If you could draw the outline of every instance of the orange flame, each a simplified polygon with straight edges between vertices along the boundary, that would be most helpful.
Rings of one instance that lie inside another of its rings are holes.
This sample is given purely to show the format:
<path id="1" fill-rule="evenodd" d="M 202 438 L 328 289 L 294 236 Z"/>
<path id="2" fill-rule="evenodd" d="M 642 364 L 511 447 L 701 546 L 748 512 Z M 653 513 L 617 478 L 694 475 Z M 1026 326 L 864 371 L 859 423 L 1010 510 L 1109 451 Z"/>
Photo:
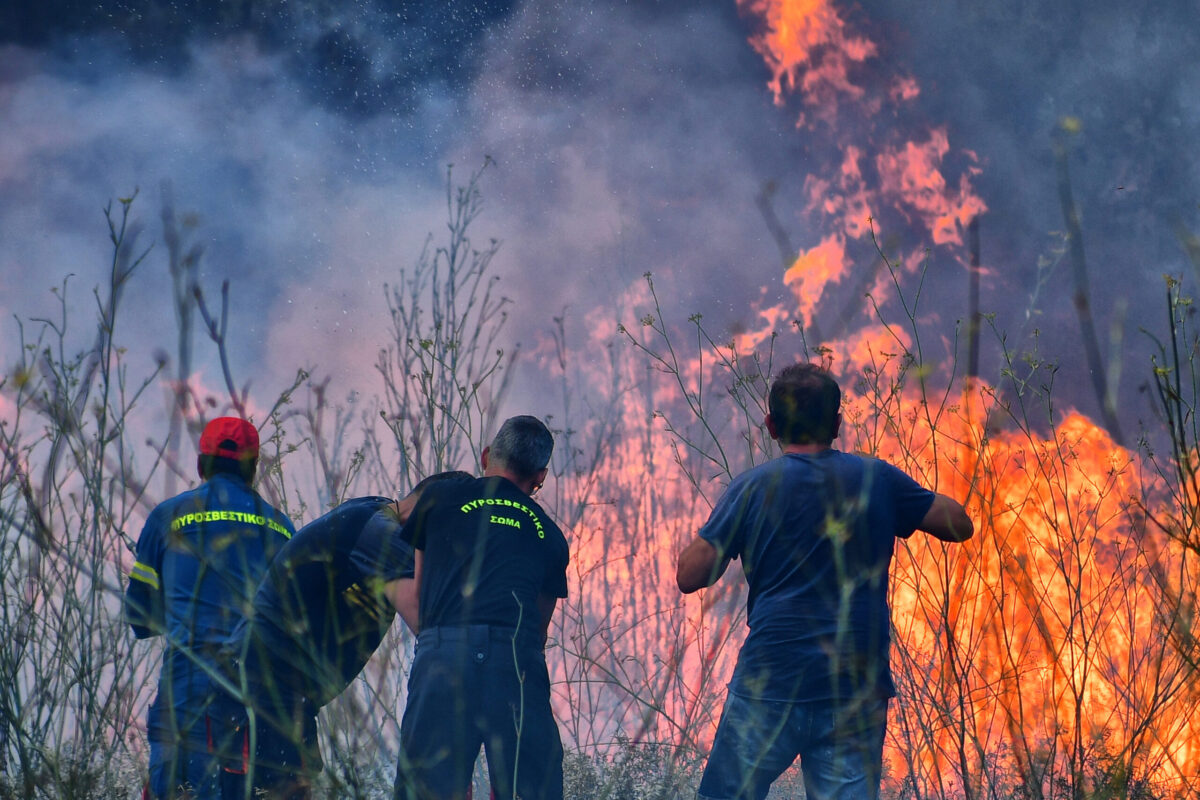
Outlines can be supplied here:
<path id="1" fill-rule="evenodd" d="M 769 84 L 778 105 L 787 94 L 799 89 L 810 106 L 828 109 L 827 121 L 836 115 L 836 100 L 839 94 L 856 99 L 863 97 L 864 90 L 852 82 L 850 75 L 852 65 L 876 54 L 876 45 L 866 37 L 849 36 L 844 22 L 829 0 L 799 0 L 789 3 L 781 3 L 770 0 L 738 0 L 739 9 L 745 14 L 762 19 L 766 30 L 751 38 L 751 43 L 762 56 L 774 74 Z"/>
<path id="2" fill-rule="evenodd" d="M 946 180 L 939 167 L 950 148 L 945 129 L 931 131 L 930 139 L 925 143 L 906 142 L 898 148 L 888 148 L 876 158 L 883 193 L 894 198 L 904 208 L 910 209 L 925 223 L 936 244 L 962 244 L 960 231 L 971 219 L 986 210 L 986 206 L 980 198 L 972 194 L 967 175 L 961 175 L 957 193 L 948 193 Z"/>

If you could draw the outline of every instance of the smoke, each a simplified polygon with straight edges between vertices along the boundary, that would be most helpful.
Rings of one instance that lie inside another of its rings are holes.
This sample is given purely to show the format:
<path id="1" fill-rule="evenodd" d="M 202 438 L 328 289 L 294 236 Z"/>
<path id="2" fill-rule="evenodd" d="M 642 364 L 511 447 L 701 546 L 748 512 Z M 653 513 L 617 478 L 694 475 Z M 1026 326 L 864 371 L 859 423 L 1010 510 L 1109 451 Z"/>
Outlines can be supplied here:
<path id="1" fill-rule="evenodd" d="M 1186 258 L 1179 232 L 1200 230 L 1200 177 L 1191 139 L 1200 122 L 1200 104 L 1191 88 L 1198 79 L 1200 32 L 1191 22 L 1196 8 L 1189 2 L 1171 2 L 1148 9 L 1107 1 L 1096 3 L 1068 2 L 1051 6 L 1012 2 L 985 6 L 942 3 L 922 6 L 919 14 L 882 3 L 866 3 L 862 15 L 882 46 L 881 59 L 905 69 L 922 88 L 912 109 L 924 119 L 944 121 L 956 146 L 978 153 L 981 170 L 973 182 L 990 209 L 981 220 L 982 260 L 989 273 L 984 285 L 984 310 L 997 312 L 997 325 L 1022 348 L 1038 330 L 1044 352 L 1061 364 L 1057 387 L 1084 411 L 1096 415 L 1097 404 L 1084 388 L 1090 384 L 1081 349 L 1070 261 L 1060 256 L 1065 226 L 1055 169 L 1055 145 L 1065 147 L 1073 194 L 1081 219 L 1090 280 L 1089 298 L 1105 355 L 1121 367 L 1119 408 L 1125 421 L 1146 420 L 1147 407 L 1138 390 L 1147 378 L 1149 342 L 1142 328 L 1163 335 L 1166 317 L 1164 274 L 1182 277 L 1189 292 L 1196 292 L 1196 266 Z"/>
<path id="2" fill-rule="evenodd" d="M 445 165 L 464 176 L 489 156 L 497 162 L 482 183 L 486 208 L 474 236 L 504 241 L 495 266 L 514 305 L 512 338 L 529 344 L 565 311 L 568 332 L 585 348 L 595 314 L 631 321 L 646 310 L 621 307 L 621 299 L 647 270 L 658 278 L 666 313 L 679 321 L 699 311 L 718 336 L 757 325 L 758 309 L 782 303 L 823 315 L 825 329 L 848 335 L 867 307 L 860 294 L 879 262 L 866 239 L 848 240 L 846 277 L 818 296 L 798 298 L 757 199 L 771 180 L 771 207 L 798 254 L 819 248 L 860 207 L 835 184 L 823 196 L 846 214 L 814 211 L 814 180 L 861 169 L 866 181 L 882 181 L 880 155 L 946 140 L 939 165 L 953 194 L 964 175 L 987 209 L 981 224 L 985 281 L 982 305 L 1017 348 L 1028 347 L 1035 328 L 1061 361 L 1067 401 L 1095 414 L 1080 348 L 1068 265 L 1058 259 L 1062 227 L 1052 150 L 1062 119 L 1075 120 L 1069 159 L 1092 275 L 1092 304 L 1108 355 L 1124 364 L 1120 408 L 1133 419 L 1145 415 L 1137 389 L 1147 363 L 1139 325 L 1161 330 L 1163 273 L 1190 272 L 1174 230 L 1197 230 L 1197 169 L 1187 141 L 1197 127 L 1197 33 L 1186 1 L 1142 13 L 1109 2 L 1060 4 L 1049 11 L 1016 1 L 970 10 L 955 4 L 835 6 L 848 34 L 875 45 L 844 64 L 846 81 L 890 101 L 825 117 L 798 92 L 773 95 L 771 69 L 749 40 L 764 29 L 761 15 L 728 2 L 638 4 L 557 2 L 421 4 L 405 12 L 382 0 L 336 9 L 263 0 L 242 15 L 173 4 L 170 16 L 81 14 L 56 27 L 47 11 L 0 44 L 0 310 L 26 318 L 54 314 L 52 289 L 72 272 L 69 305 L 86 316 L 107 270 L 103 205 L 139 189 L 134 207 L 154 248 L 128 293 L 125 336 L 148 347 L 130 354 L 148 364 L 174 324 L 158 216 L 161 182 L 169 181 L 179 209 L 197 215 L 193 235 L 206 249 L 200 282 L 211 297 L 231 281 L 235 372 L 266 394 L 284 386 L 299 365 L 334 377 L 335 394 L 375 391 L 372 363 L 387 334 L 383 286 L 416 258 L 426 234 L 443 229 Z M 884 245 L 907 259 L 930 246 L 924 288 L 932 338 L 952 343 L 955 323 L 966 316 L 961 220 L 951 218 L 938 241 L 917 208 L 873 209 Z M 985 342 L 985 369 L 998 372 L 999 357 Z M 13 364 L 15 339 L 6 335 L 2 358 Z M 858 162 L 846 160 L 846 141 L 861 148 Z"/>

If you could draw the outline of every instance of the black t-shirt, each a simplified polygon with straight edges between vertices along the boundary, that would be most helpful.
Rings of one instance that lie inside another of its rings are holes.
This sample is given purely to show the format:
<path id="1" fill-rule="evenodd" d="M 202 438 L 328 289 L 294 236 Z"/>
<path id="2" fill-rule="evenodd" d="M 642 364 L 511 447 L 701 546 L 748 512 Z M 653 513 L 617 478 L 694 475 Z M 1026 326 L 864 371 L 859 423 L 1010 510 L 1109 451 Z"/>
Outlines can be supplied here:
<path id="1" fill-rule="evenodd" d="M 420 628 L 482 624 L 540 632 L 537 596 L 567 597 L 566 569 L 568 562 L 568 544 L 560 529 L 535 501 L 502 476 L 477 479 L 436 484 L 426 489 L 404 528 L 403 537 L 423 553 L 423 571 L 420 590 Z"/>
<path id="2" fill-rule="evenodd" d="M 372 496 L 349 500 L 302 528 L 274 558 L 255 596 L 252 619 L 233 633 L 231 650 L 245 653 L 256 683 L 277 683 L 280 689 L 301 693 L 320 707 L 340 693 L 358 675 L 387 632 L 395 613 L 381 591 L 383 582 L 413 575 L 412 548 L 398 536 L 402 527 L 389 498 Z"/>

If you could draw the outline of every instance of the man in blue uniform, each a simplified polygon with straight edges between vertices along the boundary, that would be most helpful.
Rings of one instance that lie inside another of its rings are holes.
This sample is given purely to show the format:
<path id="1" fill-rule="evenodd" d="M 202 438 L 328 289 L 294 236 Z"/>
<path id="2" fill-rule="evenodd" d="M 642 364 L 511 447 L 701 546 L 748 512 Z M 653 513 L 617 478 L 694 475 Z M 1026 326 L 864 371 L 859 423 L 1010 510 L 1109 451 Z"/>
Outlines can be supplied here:
<path id="1" fill-rule="evenodd" d="M 254 599 L 252 615 L 234 632 L 227 647 L 231 680 L 256 720 L 252 786 L 278 800 L 308 798 L 312 779 L 323 766 L 315 733 L 318 710 L 347 688 L 378 647 L 396 615 L 387 596 L 396 581 L 413 577 L 413 549 L 399 537 L 401 528 L 422 491 L 433 482 L 473 479 L 467 472 L 445 472 L 425 478 L 402 500 L 373 496 L 350 499 L 302 528 L 273 560 Z"/>
<path id="2" fill-rule="evenodd" d="M 875 800 L 879 792 L 888 701 L 895 693 L 889 666 L 888 570 L 896 537 L 906 538 L 919 529 L 947 542 L 960 542 L 973 535 L 973 526 L 960 502 L 922 487 L 900 470 L 876 459 L 844 453 L 831 448 L 841 426 L 839 386 L 826 371 L 813 364 L 798 364 L 783 370 L 770 388 L 766 427 L 782 447 L 783 455 L 743 473 L 730 484 L 696 538 L 678 556 L 678 587 L 686 594 L 715 583 L 732 558 L 741 558 L 748 585 L 747 618 L 749 633 L 740 652 L 710 756 L 697 795 L 702 800 L 762 800 L 772 783 L 799 755 L 809 800 Z"/>
<path id="3" fill-rule="evenodd" d="M 464 482 L 449 482 L 428 487 L 414 508 L 402 535 L 415 547 L 415 595 L 396 590 L 391 596 L 406 619 L 417 615 L 419 634 L 408 686 L 409 692 L 401 727 L 401 748 L 394 796 L 400 800 L 463 800 L 481 744 L 484 749 L 495 796 L 534 800 L 560 800 L 563 796 L 562 744 L 550 704 L 549 680 L 544 654 L 548 626 L 557 601 L 567 593 L 568 545 L 561 531 L 531 496 L 544 482 L 554 440 L 543 422 L 529 415 L 508 419 L 481 455 L 483 477 Z M 400 580 L 397 589 L 412 588 Z"/>
<path id="4" fill-rule="evenodd" d="M 253 424 L 235 417 L 221 417 L 208 422 L 201 436 L 197 466 L 202 485 L 159 504 L 149 516 L 140 535 L 124 603 L 126 617 L 137 638 L 165 635 L 165 646 L 157 694 L 150 708 L 147 729 L 150 748 L 148 794 L 154 798 L 192 797 L 197 799 L 220 797 L 221 776 L 214 748 L 228 733 L 212 715 L 218 650 L 248 609 L 268 562 L 293 534 L 293 523 L 251 488 L 259 451 L 259 435 Z"/>

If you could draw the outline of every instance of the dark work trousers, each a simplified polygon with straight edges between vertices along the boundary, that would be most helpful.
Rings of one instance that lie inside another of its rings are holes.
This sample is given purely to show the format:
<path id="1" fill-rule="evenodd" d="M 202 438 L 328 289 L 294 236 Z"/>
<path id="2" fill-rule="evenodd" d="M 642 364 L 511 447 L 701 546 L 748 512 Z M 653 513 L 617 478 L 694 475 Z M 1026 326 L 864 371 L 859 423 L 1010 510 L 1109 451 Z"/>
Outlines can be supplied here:
<path id="1" fill-rule="evenodd" d="M 317 708 L 301 696 L 294 696 L 287 702 L 275 697 L 275 702 L 256 714 L 253 783 L 254 788 L 273 800 L 307 800 L 311 797 L 312 783 L 323 767 L 317 737 Z"/>
<path id="2" fill-rule="evenodd" d="M 311 796 L 312 783 L 323 767 L 317 736 L 317 707 L 301 694 L 280 681 L 260 680 L 247 694 L 255 712 L 253 731 L 251 736 L 249 709 L 233 698 L 223 696 L 221 704 L 228 725 L 235 725 L 243 734 L 240 740 L 248 747 L 250 740 L 254 742 L 252 754 L 239 752 L 225 754 L 226 770 L 231 772 L 239 761 L 242 773 L 251 773 L 254 792 L 261 793 L 271 800 L 308 800 Z M 258 672 L 263 680 L 272 673 Z"/>
<path id="3" fill-rule="evenodd" d="M 541 637 L 533 632 L 517 635 L 513 629 L 474 625 L 458 627 L 435 627 L 420 632 L 408 687 L 408 698 L 401 728 L 401 746 L 395 786 L 395 800 L 461 800 L 466 796 L 479 748 L 483 746 L 495 797 L 520 797 L 524 800 L 563 800 L 562 743 L 550 706 L 549 682 Z"/>
<path id="4" fill-rule="evenodd" d="M 224 741 L 229 732 L 220 720 L 212 716 L 215 693 L 207 676 L 201 669 L 186 670 L 174 680 L 162 684 L 149 710 L 147 731 L 150 749 L 149 776 L 145 795 L 156 800 L 170 800 L 174 798 L 188 796 L 204 800 L 218 800 L 221 796 L 221 774 L 219 761 L 214 749 L 214 740 Z"/>

